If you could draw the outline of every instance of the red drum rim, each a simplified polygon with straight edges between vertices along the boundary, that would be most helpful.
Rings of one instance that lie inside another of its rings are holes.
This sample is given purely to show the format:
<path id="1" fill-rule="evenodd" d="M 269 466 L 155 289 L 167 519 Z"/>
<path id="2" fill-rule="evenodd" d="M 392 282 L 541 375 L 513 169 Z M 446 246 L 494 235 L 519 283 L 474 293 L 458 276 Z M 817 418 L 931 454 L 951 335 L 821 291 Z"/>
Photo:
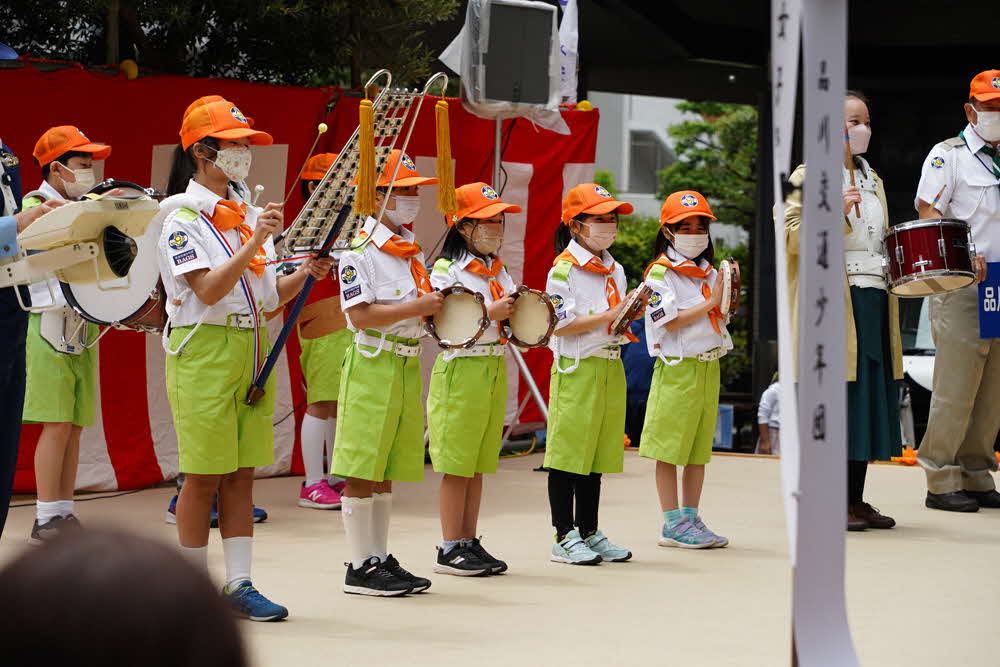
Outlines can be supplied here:
<path id="1" fill-rule="evenodd" d="M 930 227 L 959 227 L 970 233 L 971 228 L 967 222 L 958 219 L 946 218 L 935 218 L 933 219 L 923 219 L 905 222 L 895 225 L 886 231 L 884 238 L 887 238 L 899 232 Z"/>

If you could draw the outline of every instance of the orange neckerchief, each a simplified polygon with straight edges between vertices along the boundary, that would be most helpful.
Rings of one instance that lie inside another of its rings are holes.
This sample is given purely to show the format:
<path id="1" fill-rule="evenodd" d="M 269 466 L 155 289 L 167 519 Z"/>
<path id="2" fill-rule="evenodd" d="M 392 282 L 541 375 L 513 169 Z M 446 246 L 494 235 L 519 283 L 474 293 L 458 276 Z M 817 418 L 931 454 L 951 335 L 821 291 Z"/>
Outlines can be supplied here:
<path id="1" fill-rule="evenodd" d="M 592 257 L 585 265 L 581 265 L 572 253 L 567 249 L 554 259 L 553 266 L 561 261 L 568 261 L 575 266 L 587 271 L 607 276 L 605 288 L 606 296 L 609 308 L 613 308 L 621 302 L 621 296 L 618 290 L 617 285 L 612 275 L 614 266 L 610 268 L 604 266 L 602 262 L 596 257 Z M 630 331 L 626 330 L 625 335 L 631 342 L 637 342 L 638 340 Z M 611 326 L 609 323 L 608 332 L 611 333 Z"/>
<path id="2" fill-rule="evenodd" d="M 466 268 L 469 272 L 480 276 L 489 280 L 488 284 L 491 296 L 495 302 L 505 297 L 505 290 L 501 283 L 496 278 L 504 267 L 502 261 L 497 257 L 495 257 L 491 268 L 487 268 L 484 262 L 477 258 L 473 259 Z M 497 326 L 502 332 L 502 325 L 498 321 Z M 501 335 L 500 341 L 507 342 Z"/>
<path id="3" fill-rule="evenodd" d="M 707 281 L 709 275 L 709 271 L 703 270 L 688 259 L 679 264 L 675 265 L 663 254 L 646 269 L 645 276 L 647 276 L 653 265 L 661 265 L 682 275 L 693 278 Z M 716 333 L 721 334 L 721 328 L 719 322 L 722 318 L 722 313 L 717 307 L 712 309 L 708 312 L 708 316 Z M 707 301 L 712 295 L 712 291 L 707 282 L 702 282 L 702 295 Z"/>
<path id="4" fill-rule="evenodd" d="M 403 240 L 399 235 L 393 235 L 390 239 L 386 240 L 379 249 L 394 256 L 410 260 L 410 271 L 418 290 L 418 297 L 434 291 L 425 267 L 416 257 L 421 251 L 419 245 Z"/>
<path id="5" fill-rule="evenodd" d="M 216 205 L 214 212 L 209 218 L 215 228 L 222 232 L 237 229 L 241 240 L 241 244 L 245 245 L 253 236 L 253 231 L 249 225 L 245 224 L 246 205 L 230 200 L 220 200 Z M 257 249 L 248 266 L 259 279 L 263 274 L 268 260 L 263 246 Z"/>

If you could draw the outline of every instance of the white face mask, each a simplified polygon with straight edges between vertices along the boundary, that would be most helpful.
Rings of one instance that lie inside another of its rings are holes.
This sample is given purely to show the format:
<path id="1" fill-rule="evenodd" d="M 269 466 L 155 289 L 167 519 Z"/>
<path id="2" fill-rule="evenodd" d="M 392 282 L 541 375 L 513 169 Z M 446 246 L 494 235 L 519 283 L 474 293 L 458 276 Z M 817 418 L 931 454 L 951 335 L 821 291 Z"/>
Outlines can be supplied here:
<path id="1" fill-rule="evenodd" d="M 420 200 L 419 196 L 411 196 L 393 195 L 392 198 L 395 203 L 395 210 L 385 209 L 385 215 L 392 224 L 398 226 L 412 223 L 418 215 L 420 208 Z"/>
<path id="2" fill-rule="evenodd" d="M 587 236 L 584 237 L 588 245 L 598 251 L 602 251 L 607 249 L 613 244 L 617 237 L 617 225 L 606 223 L 597 224 L 589 223 L 583 223 L 583 227 L 587 229 Z"/>
<path id="3" fill-rule="evenodd" d="M 481 225 L 477 225 L 474 229 L 471 236 L 471 243 L 475 251 L 482 255 L 489 255 L 495 253 L 502 246 L 503 240 L 502 226 L 499 233 L 488 227 Z"/>
<path id="4" fill-rule="evenodd" d="M 863 124 L 859 124 L 848 128 L 849 141 L 852 155 L 858 155 L 867 152 L 872 133 L 870 126 Z"/>
<path id="5" fill-rule="evenodd" d="M 216 151 L 216 160 L 209 160 L 223 172 L 230 181 L 239 182 L 245 180 L 249 174 L 252 159 L 252 155 L 249 147 L 231 147 Z"/>
<path id="6" fill-rule="evenodd" d="M 978 134 L 987 142 L 995 142 L 1000 141 L 1000 111 L 982 111 L 976 110 L 977 121 L 973 126 Z"/>
<path id="7" fill-rule="evenodd" d="M 683 256 L 689 259 L 692 259 L 698 256 L 707 249 L 709 241 L 709 234 L 677 234 L 671 239 L 674 249 Z"/>
<path id="8" fill-rule="evenodd" d="M 92 189 L 96 182 L 95 176 L 92 168 L 73 170 L 60 163 L 59 164 L 74 175 L 76 181 L 70 182 L 65 180 L 60 176 L 65 191 L 68 198 L 72 200 L 78 199 Z"/>

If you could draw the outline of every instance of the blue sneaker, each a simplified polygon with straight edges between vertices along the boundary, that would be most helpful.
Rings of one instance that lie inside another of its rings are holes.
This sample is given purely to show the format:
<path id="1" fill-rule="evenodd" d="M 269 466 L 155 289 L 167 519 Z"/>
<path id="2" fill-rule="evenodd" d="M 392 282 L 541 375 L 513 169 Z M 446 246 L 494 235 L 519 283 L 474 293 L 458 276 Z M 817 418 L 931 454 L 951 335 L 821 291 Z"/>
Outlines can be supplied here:
<path id="1" fill-rule="evenodd" d="M 176 511 L 176 507 L 178 499 L 178 495 L 174 495 L 171 499 L 168 505 L 168 508 L 165 514 L 165 523 L 173 525 L 177 523 Z"/>
<path id="2" fill-rule="evenodd" d="M 694 521 L 694 525 L 702 532 L 714 538 L 715 541 L 714 548 L 723 548 L 729 545 L 729 542 L 728 538 L 722 536 L 707 528 L 700 516 L 697 516 Z"/>
<path id="3" fill-rule="evenodd" d="M 598 565 L 602 560 L 602 556 L 591 549 L 582 538 L 578 530 L 574 529 L 568 533 L 562 541 L 558 542 L 552 546 L 550 560 L 553 562 L 577 565 Z"/>
<path id="4" fill-rule="evenodd" d="M 623 562 L 629 560 L 632 556 L 632 552 L 626 549 L 617 546 L 610 542 L 606 536 L 599 530 L 586 538 L 585 543 L 592 551 L 600 555 L 604 562 Z"/>
<path id="5" fill-rule="evenodd" d="M 169 503 L 168 508 L 165 514 L 165 522 L 172 525 L 177 523 L 176 512 L 176 508 L 178 496 L 174 494 Z M 216 496 L 210 511 L 210 528 L 218 528 L 219 524 L 218 507 L 218 500 Z M 268 511 L 253 505 L 253 523 L 261 523 L 267 520 L 268 516 Z"/>
<path id="6" fill-rule="evenodd" d="M 256 507 L 258 506 L 253 506 L 253 523 L 261 523 L 267 520 L 268 516 L 267 511 L 262 508 Z"/>
<path id="7" fill-rule="evenodd" d="M 688 518 L 684 518 L 671 528 L 667 524 L 663 526 L 658 544 L 665 547 L 676 547 L 688 549 L 702 549 L 714 547 L 716 543 L 714 535 L 710 535 L 702 531 Z"/>
<path id="8" fill-rule="evenodd" d="M 267 599 L 254 587 L 250 581 L 243 581 L 231 590 L 227 585 L 223 590 L 223 595 L 237 614 L 252 621 L 265 622 L 282 620 L 288 616 L 288 610 L 283 606 L 274 603 Z"/>

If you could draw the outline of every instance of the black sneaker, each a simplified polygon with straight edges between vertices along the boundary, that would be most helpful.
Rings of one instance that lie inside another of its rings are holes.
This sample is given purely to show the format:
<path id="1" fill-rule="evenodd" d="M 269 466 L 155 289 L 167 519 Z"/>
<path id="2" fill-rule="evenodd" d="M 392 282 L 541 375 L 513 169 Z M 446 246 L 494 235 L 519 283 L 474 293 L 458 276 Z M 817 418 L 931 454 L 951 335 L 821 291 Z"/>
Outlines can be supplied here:
<path id="1" fill-rule="evenodd" d="M 355 570 L 351 563 L 347 563 L 347 571 L 343 589 L 345 593 L 374 596 L 388 597 L 406 595 L 412 591 L 412 585 L 392 574 L 378 559 L 373 557 L 367 560 L 359 569 Z"/>
<path id="2" fill-rule="evenodd" d="M 41 525 L 35 519 L 28 541 L 29 545 L 40 546 L 50 542 L 69 532 L 73 532 L 72 529 L 67 529 L 65 517 L 58 516 Z"/>
<path id="3" fill-rule="evenodd" d="M 69 513 L 64 519 L 63 529 L 69 532 L 80 532 L 84 529 L 81 523 L 75 515 Z"/>
<path id="4" fill-rule="evenodd" d="M 382 566 L 400 580 L 410 583 L 414 594 L 423 592 L 430 588 L 432 582 L 428 579 L 416 576 L 409 572 L 401 566 L 398 560 L 392 554 L 388 554 L 386 562 Z"/>
<path id="5" fill-rule="evenodd" d="M 490 567 L 490 574 L 500 574 L 506 572 L 508 568 L 506 562 L 496 558 L 487 552 L 481 543 L 480 538 L 474 538 L 468 548 L 473 554 Z"/>
<path id="6" fill-rule="evenodd" d="M 467 577 L 472 576 L 477 576 L 490 573 L 491 569 L 490 565 L 480 560 L 468 547 L 459 545 L 450 550 L 446 556 L 441 547 L 437 547 L 438 556 L 433 570 L 438 573 Z"/>

